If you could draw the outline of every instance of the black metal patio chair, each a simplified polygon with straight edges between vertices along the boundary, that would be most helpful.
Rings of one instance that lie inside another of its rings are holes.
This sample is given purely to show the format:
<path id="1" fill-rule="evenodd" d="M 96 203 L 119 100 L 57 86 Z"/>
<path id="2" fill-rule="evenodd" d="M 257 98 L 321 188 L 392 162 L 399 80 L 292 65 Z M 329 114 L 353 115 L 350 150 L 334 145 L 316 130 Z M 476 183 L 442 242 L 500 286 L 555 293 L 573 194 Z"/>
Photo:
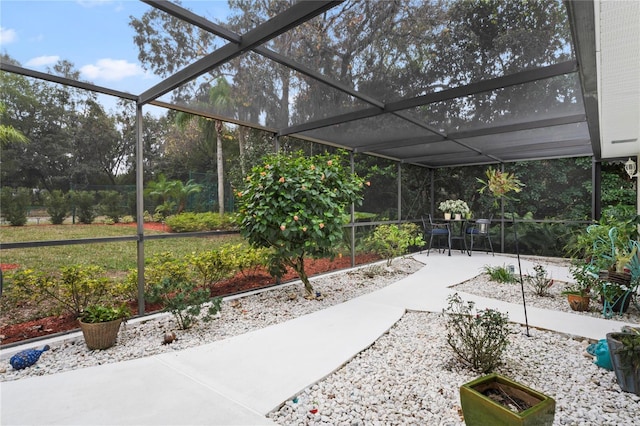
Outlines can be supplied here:
<path id="1" fill-rule="evenodd" d="M 490 236 L 490 227 L 492 219 L 492 215 L 489 219 L 483 218 L 476 219 L 474 222 L 470 222 L 465 231 L 465 236 L 469 236 L 470 240 L 469 248 L 468 253 L 470 257 L 473 251 L 474 245 L 474 240 L 480 239 L 484 239 L 484 247 L 487 253 L 491 250 L 492 255 L 495 256 Z"/>
<path id="2" fill-rule="evenodd" d="M 433 241 L 435 236 L 439 251 L 444 250 L 449 247 L 450 250 L 450 232 L 449 227 L 447 223 L 435 223 L 432 219 L 431 215 L 429 213 L 426 218 L 422 215 L 422 220 L 423 224 L 425 239 L 429 241 L 428 246 L 427 254 L 428 256 L 433 245 Z M 446 242 L 446 246 L 442 246 L 442 238 L 444 237 Z"/>

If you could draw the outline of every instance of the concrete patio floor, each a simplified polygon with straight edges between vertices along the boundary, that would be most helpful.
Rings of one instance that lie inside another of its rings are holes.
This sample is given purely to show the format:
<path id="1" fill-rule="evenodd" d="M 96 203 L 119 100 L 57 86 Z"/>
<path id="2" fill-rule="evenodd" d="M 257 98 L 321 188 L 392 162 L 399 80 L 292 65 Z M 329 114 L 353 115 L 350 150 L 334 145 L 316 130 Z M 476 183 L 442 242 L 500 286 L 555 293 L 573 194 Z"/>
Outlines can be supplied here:
<path id="1" fill-rule="evenodd" d="M 451 257 L 433 252 L 413 255 L 426 265 L 417 272 L 389 286 L 338 305 L 279 324 L 191 349 L 112 364 L 87 368 L 51 375 L 0 383 L 0 424 L 7 425 L 252 425 L 274 424 L 265 416 L 307 387 L 337 370 L 391 328 L 407 310 L 441 312 L 446 305 L 446 297 L 453 292 L 448 287 L 479 275 L 485 265 L 500 266 L 517 263 L 516 258 L 475 252 L 472 257 L 453 251 Z M 607 332 L 618 330 L 627 323 L 528 307 L 528 321 L 530 326 L 593 339 L 603 339 Z M 521 305 L 461 293 L 464 299 L 475 301 L 478 308 L 495 308 L 509 313 L 510 321 L 524 323 L 524 312 Z M 570 280 L 568 268 L 551 265 L 545 268 L 557 280 Z M 522 260 L 522 271 L 532 270 L 534 262 Z"/>

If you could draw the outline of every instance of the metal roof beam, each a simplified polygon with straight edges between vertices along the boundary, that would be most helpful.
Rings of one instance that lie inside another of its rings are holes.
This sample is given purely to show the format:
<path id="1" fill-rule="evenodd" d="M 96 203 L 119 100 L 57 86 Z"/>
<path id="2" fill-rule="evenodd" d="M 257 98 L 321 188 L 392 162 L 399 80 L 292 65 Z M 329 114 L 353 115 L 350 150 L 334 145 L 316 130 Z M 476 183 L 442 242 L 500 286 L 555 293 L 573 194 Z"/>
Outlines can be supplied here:
<path id="1" fill-rule="evenodd" d="M 594 158 L 601 159 L 602 154 L 601 149 L 598 98 L 598 78 L 597 67 L 595 13 L 593 1 L 575 0 L 565 0 L 567 11 L 568 19 L 575 48 L 575 54 L 580 65 L 579 73 L 583 98 Z"/>
<path id="2" fill-rule="evenodd" d="M 326 77 L 320 73 L 294 61 L 278 53 L 263 46 L 259 46 L 251 50 L 284 66 L 294 70 L 313 79 L 321 82 L 340 91 L 350 95 L 365 102 L 380 108 L 384 107 L 384 103 L 367 95 L 361 93 L 342 83 Z M 142 0 L 142 1 L 171 15 L 188 22 L 204 30 L 212 33 L 234 43 L 240 43 L 242 39 L 241 36 L 190 11 L 171 2 L 152 0 Z"/>
<path id="3" fill-rule="evenodd" d="M 418 163 L 423 161 L 432 160 L 432 162 L 436 162 L 449 159 L 453 159 L 460 160 L 462 157 L 467 158 L 472 158 L 476 156 L 481 157 L 481 156 L 489 159 L 491 159 L 487 161 L 497 161 L 487 156 L 473 151 L 473 155 L 465 155 L 462 153 L 458 152 L 456 153 L 440 154 L 420 156 L 401 159 L 400 160 L 401 163 Z"/>
<path id="4" fill-rule="evenodd" d="M 527 83 L 576 72 L 578 68 L 575 60 L 571 60 L 560 63 L 540 68 L 520 72 L 491 79 L 477 82 L 466 85 L 424 95 L 409 99 L 397 101 L 386 105 L 386 110 L 391 111 L 395 111 L 417 107 L 428 104 L 491 91 L 502 88 Z"/>
<path id="5" fill-rule="evenodd" d="M 122 98 L 133 101 L 137 100 L 139 96 L 132 94 L 112 89 L 55 75 L 32 70 L 4 62 L 0 62 L 0 70 L 38 79 L 87 90 L 103 94 Z"/>
<path id="6" fill-rule="evenodd" d="M 147 0 L 141 0 L 142 2 L 184 21 L 214 34 L 231 42 L 238 44 L 242 42 L 242 37 L 220 25 L 212 22 L 202 16 L 196 14 L 189 10 L 169 1 Z"/>
<path id="7" fill-rule="evenodd" d="M 252 49 L 272 39 L 294 27 L 318 15 L 340 3 L 340 1 L 302 1 L 295 4 L 282 13 L 246 33 L 240 43 L 230 43 L 182 69 L 155 86 L 142 93 L 139 100 L 142 105 L 150 102 L 182 85 Z"/>
<path id="8" fill-rule="evenodd" d="M 446 90 L 387 104 L 382 108 L 377 110 L 377 114 L 367 115 L 370 117 L 387 112 L 394 112 L 416 107 L 435 102 L 476 94 L 514 85 L 522 84 L 571 73 L 576 71 L 577 65 L 575 59 L 557 64 L 533 70 L 529 70 L 509 75 Z M 352 113 L 335 116 L 328 119 L 319 120 L 285 128 L 279 131 L 280 136 L 297 133 L 324 127 L 320 122 L 328 122 L 330 126 L 345 122 L 352 121 Z M 431 131 L 435 130 L 426 128 Z"/>
<path id="9" fill-rule="evenodd" d="M 412 138 L 398 139 L 375 143 L 359 145 L 354 147 L 354 152 L 361 152 L 375 150 L 380 150 L 403 147 L 430 144 L 446 140 L 442 137 L 434 135 L 432 136 L 421 136 Z"/>
<path id="10" fill-rule="evenodd" d="M 457 139 L 462 139 L 474 137 L 528 130 L 582 122 L 586 121 L 586 116 L 582 114 L 571 115 L 546 119 L 498 126 L 488 127 L 465 131 L 448 133 L 448 138 Z M 421 136 L 419 137 L 404 139 L 399 139 L 388 141 L 361 145 L 354 147 L 354 152 L 358 152 L 374 150 L 381 150 L 395 148 L 408 147 L 418 145 L 429 144 L 445 140 L 445 137 L 429 136 Z"/>
<path id="11" fill-rule="evenodd" d="M 546 119 L 531 121 L 517 123 L 505 125 L 481 128 L 472 130 L 450 133 L 449 136 L 455 138 L 466 138 L 519 131 L 563 125 L 576 123 L 585 122 L 586 118 L 585 114 L 574 114 L 571 115 Z"/>
<path id="12" fill-rule="evenodd" d="M 373 107 L 343 114 L 298 125 L 292 126 L 278 132 L 278 136 L 285 136 L 293 134 L 300 133 L 320 128 L 347 123 L 348 122 L 380 115 L 380 109 Z"/>

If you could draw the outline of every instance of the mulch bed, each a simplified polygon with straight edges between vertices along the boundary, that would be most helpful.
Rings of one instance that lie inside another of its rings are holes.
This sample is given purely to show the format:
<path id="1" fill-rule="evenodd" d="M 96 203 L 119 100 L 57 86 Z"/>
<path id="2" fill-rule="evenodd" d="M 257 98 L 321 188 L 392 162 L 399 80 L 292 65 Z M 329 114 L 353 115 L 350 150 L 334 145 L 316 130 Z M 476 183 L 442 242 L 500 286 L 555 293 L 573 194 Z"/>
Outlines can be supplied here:
<path id="1" fill-rule="evenodd" d="M 54 316 L 0 327 L 1 345 L 13 343 L 29 339 L 38 338 L 56 333 L 79 329 L 78 321 L 73 315 L 67 314 L 66 315 Z M 256 271 L 255 273 L 245 276 L 241 274 L 215 284 L 211 292 L 212 296 L 223 296 L 245 292 L 275 285 L 275 280 L 266 271 Z M 305 270 L 310 277 L 322 273 L 351 267 L 351 257 L 337 257 L 332 261 L 328 259 L 309 259 L 305 261 Z M 377 261 L 379 257 L 373 254 L 365 254 L 356 257 L 356 264 L 365 264 Z M 283 277 L 282 282 L 298 279 L 294 271 L 290 271 Z M 146 313 L 157 312 L 162 307 L 158 305 L 153 306 L 147 304 Z M 137 313 L 137 302 L 131 302 L 132 315 Z"/>

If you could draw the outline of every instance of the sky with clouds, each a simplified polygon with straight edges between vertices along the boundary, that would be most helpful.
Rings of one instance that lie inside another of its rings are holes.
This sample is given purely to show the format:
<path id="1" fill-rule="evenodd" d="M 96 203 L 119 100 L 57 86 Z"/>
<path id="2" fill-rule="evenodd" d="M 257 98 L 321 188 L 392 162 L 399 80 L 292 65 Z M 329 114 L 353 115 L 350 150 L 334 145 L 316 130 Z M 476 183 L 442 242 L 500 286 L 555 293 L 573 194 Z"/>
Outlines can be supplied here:
<path id="1" fill-rule="evenodd" d="M 98 85 L 136 94 L 140 94 L 161 80 L 145 71 L 137 59 L 138 51 L 133 41 L 135 31 L 129 26 L 130 16 L 140 17 L 151 7 L 137 0 L 47 0 L 43 1 L 21 0 L 3 0 L 0 4 L 0 51 L 18 61 L 24 67 L 45 72 L 59 60 L 69 60 L 81 74 L 81 78 Z M 210 1 L 185 1 L 183 6 L 204 14 L 210 19 L 224 19 L 228 11 L 226 0 Z"/>

